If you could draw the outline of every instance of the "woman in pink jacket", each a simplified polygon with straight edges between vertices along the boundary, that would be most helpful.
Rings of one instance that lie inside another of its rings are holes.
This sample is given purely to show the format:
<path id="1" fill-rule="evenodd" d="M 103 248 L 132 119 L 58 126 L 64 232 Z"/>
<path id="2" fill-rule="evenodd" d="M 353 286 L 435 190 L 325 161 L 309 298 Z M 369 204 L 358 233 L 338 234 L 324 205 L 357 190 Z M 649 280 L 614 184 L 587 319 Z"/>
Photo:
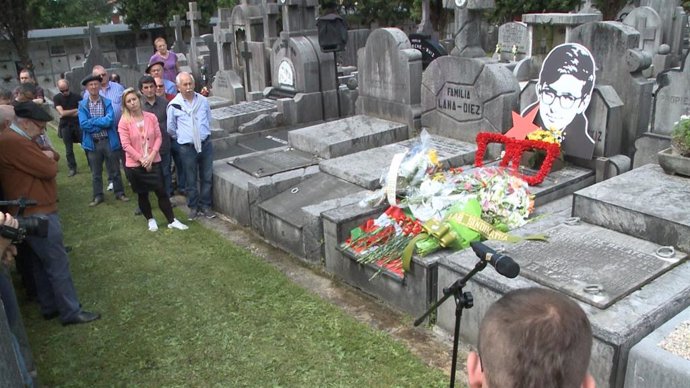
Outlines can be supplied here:
<path id="1" fill-rule="evenodd" d="M 148 230 L 153 231 L 158 230 L 158 226 L 153 216 L 149 196 L 149 192 L 153 191 L 158 198 L 159 207 L 168 221 L 168 228 L 184 230 L 189 228 L 174 217 L 170 201 L 164 187 L 162 171 L 160 167 L 161 158 L 159 152 L 162 141 L 161 133 L 156 115 L 142 110 L 141 100 L 134 88 L 128 88 L 122 94 L 122 116 L 119 122 L 118 130 L 123 149 L 125 153 L 125 172 L 134 192 L 138 194 L 138 204 L 141 211 L 148 221 Z"/>

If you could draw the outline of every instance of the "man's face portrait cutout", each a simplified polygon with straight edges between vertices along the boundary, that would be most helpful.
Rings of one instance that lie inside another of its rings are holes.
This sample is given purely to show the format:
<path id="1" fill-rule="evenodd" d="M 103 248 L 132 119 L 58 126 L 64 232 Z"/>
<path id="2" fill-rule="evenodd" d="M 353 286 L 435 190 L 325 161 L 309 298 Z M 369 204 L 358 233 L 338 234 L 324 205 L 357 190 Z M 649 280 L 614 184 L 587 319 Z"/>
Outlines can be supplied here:
<path id="1" fill-rule="evenodd" d="M 562 131 L 574 120 L 577 115 L 584 113 L 590 102 L 594 81 L 594 63 L 591 55 L 585 47 L 577 44 L 563 44 L 553 49 L 545 60 L 540 73 L 539 82 L 536 87 L 539 104 L 539 115 L 545 129 L 554 128 Z"/>

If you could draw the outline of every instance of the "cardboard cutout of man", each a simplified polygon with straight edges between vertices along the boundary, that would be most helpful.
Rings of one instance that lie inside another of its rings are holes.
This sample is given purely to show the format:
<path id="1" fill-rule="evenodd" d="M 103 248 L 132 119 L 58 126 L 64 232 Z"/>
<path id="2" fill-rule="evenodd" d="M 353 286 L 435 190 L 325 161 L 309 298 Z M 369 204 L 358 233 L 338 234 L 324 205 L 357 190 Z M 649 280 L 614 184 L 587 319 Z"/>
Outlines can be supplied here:
<path id="1" fill-rule="evenodd" d="M 588 132 L 588 120 L 584 113 L 590 103 L 595 80 L 595 65 L 592 55 L 586 47 L 575 43 L 567 43 L 555 47 L 547 56 L 542 66 L 536 88 L 538 100 L 523 111 L 521 115 L 526 116 L 534 109 L 538 109 L 538 114 L 534 122 L 546 130 L 555 130 L 562 131 L 563 140 L 561 146 L 565 154 L 584 159 L 592 159 L 594 151 L 595 142 Z"/>

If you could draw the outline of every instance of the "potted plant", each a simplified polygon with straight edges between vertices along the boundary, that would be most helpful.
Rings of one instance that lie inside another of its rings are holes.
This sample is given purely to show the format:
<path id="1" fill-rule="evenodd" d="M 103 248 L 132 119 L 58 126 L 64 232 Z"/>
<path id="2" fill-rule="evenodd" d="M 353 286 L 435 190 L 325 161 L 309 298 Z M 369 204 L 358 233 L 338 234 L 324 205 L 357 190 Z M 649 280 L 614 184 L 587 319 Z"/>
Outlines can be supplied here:
<path id="1" fill-rule="evenodd" d="M 674 125 L 671 135 L 671 147 L 658 153 L 659 163 L 666 173 L 690 176 L 690 116 L 683 115 Z"/>

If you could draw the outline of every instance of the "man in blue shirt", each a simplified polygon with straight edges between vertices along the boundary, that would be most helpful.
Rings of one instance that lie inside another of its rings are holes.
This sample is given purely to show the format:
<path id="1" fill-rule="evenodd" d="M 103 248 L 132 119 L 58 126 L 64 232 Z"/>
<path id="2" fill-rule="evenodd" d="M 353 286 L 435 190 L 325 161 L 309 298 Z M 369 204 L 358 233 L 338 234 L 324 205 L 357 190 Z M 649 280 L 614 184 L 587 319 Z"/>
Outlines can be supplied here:
<path id="1" fill-rule="evenodd" d="M 98 91 L 101 96 L 110 100 L 112 104 L 114 112 L 114 125 L 116 129 L 122 112 L 121 101 L 124 88 L 121 84 L 110 81 L 110 77 L 106 69 L 100 65 L 95 65 L 92 71 L 92 75 L 100 78 L 101 79 L 99 91 Z M 85 90 L 82 97 L 87 98 L 89 94 L 88 90 Z"/>
<path id="2" fill-rule="evenodd" d="M 114 119 L 114 105 L 109 99 L 98 94 L 101 87 L 101 77 L 92 75 L 82 80 L 82 85 L 86 87 L 88 96 L 79 103 L 78 110 L 79 123 L 83 133 L 82 146 L 86 152 L 92 172 L 93 200 L 88 206 L 96 206 L 104 201 L 102 177 L 102 170 L 104 161 L 109 176 L 112 180 L 116 199 L 126 202 L 130 200 L 125 195 L 119 167 L 119 161 L 118 157 L 121 147 Z"/>
<path id="3" fill-rule="evenodd" d="M 208 218 L 215 218 L 215 213 L 211 210 L 212 204 L 212 175 L 213 153 L 210 132 L 211 109 L 206 98 L 194 90 L 195 86 L 194 78 L 188 72 L 180 72 L 176 78 L 176 84 L 179 92 L 174 99 L 169 102 L 167 109 L 167 131 L 179 145 L 179 149 L 186 182 L 186 193 L 188 205 L 190 210 L 189 219 L 193 220 L 202 215 Z"/>

